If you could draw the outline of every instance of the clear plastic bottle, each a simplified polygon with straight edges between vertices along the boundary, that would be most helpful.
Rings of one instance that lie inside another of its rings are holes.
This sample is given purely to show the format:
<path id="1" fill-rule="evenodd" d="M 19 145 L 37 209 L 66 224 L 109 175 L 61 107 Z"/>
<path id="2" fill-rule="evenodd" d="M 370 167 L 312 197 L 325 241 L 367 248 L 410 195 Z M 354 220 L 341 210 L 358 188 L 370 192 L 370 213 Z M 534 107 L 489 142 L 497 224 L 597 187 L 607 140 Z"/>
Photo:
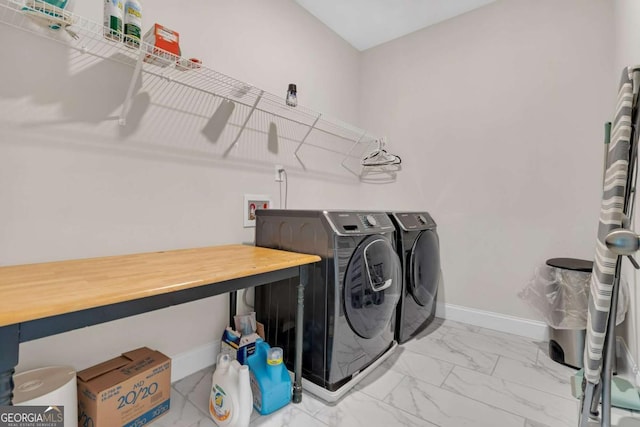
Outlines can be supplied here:
<path id="1" fill-rule="evenodd" d="M 287 106 L 296 107 L 297 105 L 297 88 L 296 84 L 289 84 L 287 92 L 286 101 Z"/>
<path id="2" fill-rule="evenodd" d="M 129 46 L 134 48 L 138 48 L 140 44 L 142 28 L 142 7 L 139 0 L 126 0 L 124 4 L 124 43 Z"/>

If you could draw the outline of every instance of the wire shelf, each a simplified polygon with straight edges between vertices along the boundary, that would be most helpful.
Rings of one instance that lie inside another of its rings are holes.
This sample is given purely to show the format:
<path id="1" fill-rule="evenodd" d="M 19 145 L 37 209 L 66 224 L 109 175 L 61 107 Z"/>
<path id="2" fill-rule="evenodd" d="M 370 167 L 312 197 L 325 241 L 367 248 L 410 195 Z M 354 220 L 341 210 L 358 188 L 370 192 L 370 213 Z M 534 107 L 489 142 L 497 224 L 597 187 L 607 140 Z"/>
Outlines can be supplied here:
<path id="1" fill-rule="evenodd" d="M 347 163 L 357 164 L 362 157 L 362 153 L 378 138 L 361 129 L 299 105 L 295 107 L 287 106 L 283 98 L 184 58 L 173 55 L 141 41 L 139 47 L 132 48 L 120 41 L 107 39 L 104 35 L 108 30 L 102 25 L 70 12 L 55 7 L 41 0 L 0 0 L 0 23 L 61 43 L 77 51 L 81 54 L 121 63 L 134 68 L 130 90 L 124 102 L 119 122 L 124 125 L 131 106 L 134 85 L 140 74 L 178 85 L 228 101 L 243 107 L 243 111 L 247 111 L 243 124 L 234 126 L 239 129 L 232 145 L 236 144 L 243 131 L 255 122 L 254 113 L 270 117 L 273 122 L 288 123 L 291 130 L 286 138 L 298 144 L 293 153 L 304 167 L 298 152 L 305 143 L 318 148 L 326 140 L 329 147 L 323 147 L 344 156 L 342 166 L 350 172 L 359 175 L 357 168 L 347 167 Z M 173 57 L 166 67 L 149 60 L 166 58 L 168 54 Z"/>

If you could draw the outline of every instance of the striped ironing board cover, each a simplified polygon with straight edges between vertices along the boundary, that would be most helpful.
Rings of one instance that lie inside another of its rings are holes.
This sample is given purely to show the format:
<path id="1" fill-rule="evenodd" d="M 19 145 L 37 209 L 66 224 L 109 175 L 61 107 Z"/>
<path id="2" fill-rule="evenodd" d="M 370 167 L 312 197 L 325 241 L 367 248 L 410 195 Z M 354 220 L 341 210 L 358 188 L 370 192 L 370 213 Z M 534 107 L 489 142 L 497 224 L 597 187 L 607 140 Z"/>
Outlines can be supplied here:
<path id="1" fill-rule="evenodd" d="M 638 75 L 640 71 L 636 66 L 623 69 L 616 107 L 616 112 L 609 147 L 600 214 L 593 271 L 591 278 L 586 337 L 586 349 L 584 356 L 585 378 L 592 384 L 599 384 L 602 367 L 602 358 L 611 304 L 613 286 L 619 257 L 605 246 L 605 238 L 611 231 L 622 227 L 629 170 L 634 90 L 634 74 Z"/>

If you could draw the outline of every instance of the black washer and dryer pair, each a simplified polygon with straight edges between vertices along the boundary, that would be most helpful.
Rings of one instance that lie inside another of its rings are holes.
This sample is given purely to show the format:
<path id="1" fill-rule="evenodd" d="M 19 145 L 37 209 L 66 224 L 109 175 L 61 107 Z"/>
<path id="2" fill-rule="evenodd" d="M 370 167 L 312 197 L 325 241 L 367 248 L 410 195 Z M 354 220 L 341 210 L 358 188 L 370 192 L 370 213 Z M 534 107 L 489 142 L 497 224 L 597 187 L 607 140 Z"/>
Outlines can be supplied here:
<path id="1" fill-rule="evenodd" d="M 429 325 L 435 316 L 437 293 L 441 278 L 441 270 L 439 240 L 437 233 L 437 225 L 428 212 L 389 212 L 388 214 L 396 228 L 396 245 L 402 266 L 403 282 L 403 289 L 397 309 L 396 330 L 396 340 L 400 343 L 404 343 L 417 335 Z"/>

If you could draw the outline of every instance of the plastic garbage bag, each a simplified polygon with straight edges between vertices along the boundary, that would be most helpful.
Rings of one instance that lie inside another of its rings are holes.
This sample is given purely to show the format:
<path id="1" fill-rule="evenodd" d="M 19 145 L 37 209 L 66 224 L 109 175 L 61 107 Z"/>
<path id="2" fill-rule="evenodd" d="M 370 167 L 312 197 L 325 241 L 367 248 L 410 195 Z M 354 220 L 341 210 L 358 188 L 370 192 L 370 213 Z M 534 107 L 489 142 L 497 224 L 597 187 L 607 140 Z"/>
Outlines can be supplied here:
<path id="1" fill-rule="evenodd" d="M 548 266 L 546 264 L 537 268 L 534 276 L 523 290 L 518 295 L 540 314 L 549 326 L 558 329 L 570 329 L 575 330 L 586 329 L 591 273 L 576 271 Z M 616 324 L 620 324 L 624 320 L 628 306 L 629 294 L 627 283 L 621 279 L 616 320 Z"/>

